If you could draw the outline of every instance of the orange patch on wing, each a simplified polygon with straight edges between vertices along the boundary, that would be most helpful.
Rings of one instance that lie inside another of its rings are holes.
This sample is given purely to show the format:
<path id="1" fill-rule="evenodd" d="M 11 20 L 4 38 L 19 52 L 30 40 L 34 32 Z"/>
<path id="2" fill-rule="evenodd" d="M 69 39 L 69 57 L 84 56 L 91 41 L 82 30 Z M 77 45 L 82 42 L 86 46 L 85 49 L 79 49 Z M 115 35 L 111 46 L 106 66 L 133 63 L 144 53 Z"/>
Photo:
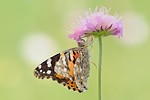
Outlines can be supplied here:
<path id="1" fill-rule="evenodd" d="M 61 59 L 64 55 L 64 54 L 63 52 L 60 56 Z"/>
<path id="2" fill-rule="evenodd" d="M 73 51 L 75 52 L 74 58 L 75 56 L 76 61 L 78 57 L 78 55 L 77 51 Z"/>
<path id="3" fill-rule="evenodd" d="M 83 92 L 79 90 L 75 82 L 70 80 L 68 82 L 64 84 L 64 83 L 61 84 L 67 87 L 67 88 L 72 90 L 75 91 L 76 91 L 80 93 Z"/>
<path id="4" fill-rule="evenodd" d="M 73 77 L 74 77 L 74 75 L 73 71 L 74 65 L 73 61 L 69 61 L 69 62 L 68 66 L 70 70 L 69 74 Z"/>
<path id="5" fill-rule="evenodd" d="M 56 77 L 60 79 L 67 79 L 69 78 L 61 76 L 57 74 L 56 73 Z"/>
<path id="6" fill-rule="evenodd" d="M 74 75 L 73 71 L 74 65 L 73 61 L 74 59 L 71 61 L 67 60 L 69 61 L 68 66 L 70 70 L 69 74 L 73 77 L 74 77 Z M 78 56 L 78 55 L 77 51 L 73 51 L 75 52 L 75 56 L 72 52 L 71 56 L 75 57 L 75 62 L 77 60 Z"/>

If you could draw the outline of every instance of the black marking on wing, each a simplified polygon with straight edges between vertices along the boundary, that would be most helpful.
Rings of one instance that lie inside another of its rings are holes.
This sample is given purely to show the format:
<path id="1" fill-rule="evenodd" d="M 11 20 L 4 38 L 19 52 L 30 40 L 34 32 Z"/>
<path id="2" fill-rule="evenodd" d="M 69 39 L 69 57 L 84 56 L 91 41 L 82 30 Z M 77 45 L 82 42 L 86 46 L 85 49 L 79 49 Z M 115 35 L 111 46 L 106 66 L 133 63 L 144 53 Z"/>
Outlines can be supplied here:
<path id="1" fill-rule="evenodd" d="M 76 54 L 73 50 L 73 54 L 76 55 Z"/>
<path id="2" fill-rule="evenodd" d="M 67 52 L 64 52 L 65 55 Z"/>
<path id="3" fill-rule="evenodd" d="M 55 76 L 57 75 L 54 71 L 53 75 L 52 80 L 57 81 L 59 83 L 65 82 L 66 84 L 69 80 L 69 78 L 59 78 Z"/>
<path id="4" fill-rule="evenodd" d="M 55 56 L 51 57 L 52 62 L 51 60 L 52 68 L 53 73 L 54 72 L 54 68 L 56 63 L 59 59 L 60 57 L 60 53 L 56 54 Z"/>
<path id="5" fill-rule="evenodd" d="M 60 57 L 60 53 L 57 54 L 50 58 L 52 59 L 56 59 L 58 61 Z"/>
<path id="6" fill-rule="evenodd" d="M 69 61 L 71 61 L 70 52 L 69 53 Z"/>
<path id="7" fill-rule="evenodd" d="M 74 65 L 76 60 L 74 56 L 73 55 L 74 60 L 73 58 L 73 60 Z"/>
<path id="8" fill-rule="evenodd" d="M 48 67 L 47 64 L 47 60 L 45 61 L 41 64 L 42 68 L 41 66 L 42 71 L 48 72 L 46 71 L 51 70 L 51 67 Z"/>
<path id="9" fill-rule="evenodd" d="M 46 77 L 46 78 L 50 78 L 52 75 L 52 77 L 55 76 L 56 72 L 55 74 L 54 68 L 56 63 L 59 59 L 60 57 L 60 53 L 57 54 L 49 59 L 51 59 L 51 66 L 49 67 L 48 68 L 47 61 L 46 59 L 45 61 L 41 63 L 41 67 L 39 70 L 39 67 L 36 68 L 34 72 L 34 75 L 40 79 L 41 77 L 42 79 Z M 48 69 L 49 70 L 52 72 L 49 74 L 47 74 Z M 42 70 L 42 72 L 39 71 Z M 44 72 L 46 73 L 43 73 Z"/>
<path id="10" fill-rule="evenodd" d="M 46 73 L 48 70 L 50 70 L 52 72 L 52 71 L 51 67 L 48 67 L 47 64 L 47 60 L 45 61 L 41 64 L 41 68 L 40 70 L 38 66 L 37 68 L 36 68 L 34 72 L 34 75 L 40 79 L 41 77 L 41 79 L 46 78 L 44 77 L 50 78 L 51 74 L 51 73 L 49 74 Z M 39 71 L 42 70 L 42 72 L 41 72 Z M 44 72 L 45 72 L 44 74 L 43 71 Z"/>

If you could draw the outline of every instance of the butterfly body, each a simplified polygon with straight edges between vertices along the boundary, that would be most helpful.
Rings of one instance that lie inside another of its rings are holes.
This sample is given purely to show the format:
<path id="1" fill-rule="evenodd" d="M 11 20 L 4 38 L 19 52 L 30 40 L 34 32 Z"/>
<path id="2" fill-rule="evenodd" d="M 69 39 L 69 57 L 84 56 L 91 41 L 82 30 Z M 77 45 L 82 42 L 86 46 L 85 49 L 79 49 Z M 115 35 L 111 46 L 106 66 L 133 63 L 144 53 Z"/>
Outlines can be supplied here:
<path id="1" fill-rule="evenodd" d="M 85 42 L 81 43 L 78 44 L 78 47 L 74 48 L 72 48 L 61 53 L 59 53 L 54 56 L 49 58 L 42 63 L 34 70 L 34 74 L 37 78 L 41 79 L 48 78 L 46 79 L 52 78 L 50 79 L 54 80 L 63 85 L 69 89 L 76 91 L 80 93 L 86 91 L 88 87 L 88 79 L 90 72 L 90 52 L 88 48 L 84 45 L 81 44 L 85 44 Z"/>

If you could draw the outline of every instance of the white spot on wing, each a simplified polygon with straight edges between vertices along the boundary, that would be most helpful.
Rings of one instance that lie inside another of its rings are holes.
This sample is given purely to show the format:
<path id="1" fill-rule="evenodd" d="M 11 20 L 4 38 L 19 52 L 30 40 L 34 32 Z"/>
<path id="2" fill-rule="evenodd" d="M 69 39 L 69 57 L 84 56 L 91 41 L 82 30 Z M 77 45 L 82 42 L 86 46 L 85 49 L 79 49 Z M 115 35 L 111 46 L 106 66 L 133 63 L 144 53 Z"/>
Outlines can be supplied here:
<path id="1" fill-rule="evenodd" d="M 42 70 L 39 71 L 42 72 Z"/>
<path id="2" fill-rule="evenodd" d="M 38 68 L 41 69 L 41 65 L 39 65 Z"/>
<path id="3" fill-rule="evenodd" d="M 52 66 L 51 65 L 51 61 L 50 57 L 47 61 L 48 67 Z"/>
<path id="4" fill-rule="evenodd" d="M 47 64 L 51 63 L 51 59 L 50 58 L 47 60 Z"/>
<path id="5" fill-rule="evenodd" d="M 52 63 L 48 64 L 48 67 L 52 66 L 51 65 L 51 64 Z"/>
<path id="6" fill-rule="evenodd" d="M 71 56 L 73 52 L 72 51 L 71 49 L 70 54 L 71 60 L 73 60 L 73 56 Z"/>
<path id="7" fill-rule="evenodd" d="M 52 72 L 49 70 L 48 69 L 47 74 L 50 74 Z"/>
<path id="8" fill-rule="evenodd" d="M 66 64 L 65 57 L 64 55 L 62 58 L 62 60 L 64 65 L 67 66 Z"/>
<path id="9" fill-rule="evenodd" d="M 68 69 L 64 68 L 64 72 L 68 71 L 66 70 Z"/>

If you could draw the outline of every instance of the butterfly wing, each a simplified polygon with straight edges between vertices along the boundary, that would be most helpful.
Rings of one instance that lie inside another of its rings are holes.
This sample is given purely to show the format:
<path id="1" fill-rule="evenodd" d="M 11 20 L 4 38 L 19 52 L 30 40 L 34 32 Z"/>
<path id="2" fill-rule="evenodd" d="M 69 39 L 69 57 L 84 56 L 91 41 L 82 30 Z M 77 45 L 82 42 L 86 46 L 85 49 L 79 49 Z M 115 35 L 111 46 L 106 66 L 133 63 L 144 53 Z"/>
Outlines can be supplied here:
<path id="1" fill-rule="evenodd" d="M 82 48 L 73 48 L 58 54 L 48 59 L 41 64 L 35 69 L 34 74 L 34 75 L 40 79 L 47 78 L 47 79 L 52 78 L 52 80 L 56 80 L 59 83 L 65 86 L 69 89 L 72 89 L 73 91 L 82 92 L 87 89 L 87 79 L 89 75 L 89 67 L 90 69 L 89 61 L 87 65 L 85 63 L 87 62 L 84 62 L 89 60 L 88 56 L 88 53 L 86 52 L 83 53 L 83 51 L 86 49 Z M 86 57 L 86 61 L 85 59 L 84 57 Z M 85 55 L 86 53 L 87 55 Z M 88 66 L 88 70 L 87 68 Z M 85 68 L 87 69 L 84 69 Z"/>
<path id="2" fill-rule="evenodd" d="M 38 66 L 34 71 L 34 75 L 40 79 L 48 78 L 46 79 L 53 78 L 51 79 L 56 80 L 60 83 L 62 81 L 67 81 L 70 79 L 61 76 L 56 73 L 55 70 L 56 62 L 58 62 L 60 58 L 61 54 L 59 54 L 61 53 L 57 54 L 54 56 L 50 58 L 49 58 Z"/>
<path id="3" fill-rule="evenodd" d="M 78 58 L 74 66 L 74 69 L 75 81 L 79 89 L 84 92 L 85 91 L 87 90 L 88 86 L 88 80 L 90 72 L 90 53 L 88 49 L 86 48 L 85 48 L 81 50 L 78 55 Z"/>

